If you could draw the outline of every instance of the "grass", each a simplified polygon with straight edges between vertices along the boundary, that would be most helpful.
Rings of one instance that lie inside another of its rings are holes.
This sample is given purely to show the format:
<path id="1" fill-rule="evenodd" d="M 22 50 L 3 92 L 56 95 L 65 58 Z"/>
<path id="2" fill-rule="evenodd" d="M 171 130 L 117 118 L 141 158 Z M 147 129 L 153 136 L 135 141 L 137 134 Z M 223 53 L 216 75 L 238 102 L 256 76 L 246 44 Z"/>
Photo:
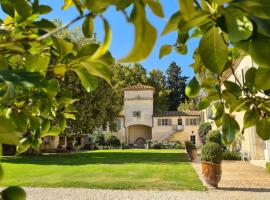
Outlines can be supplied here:
<path id="1" fill-rule="evenodd" d="M 50 155 L 27 157 L 7 158 L 3 158 L 3 165 L 5 172 L 5 176 L 2 182 L 2 186 L 18 185 L 36 187 L 67 187 L 90 188 L 113 189 L 143 189 L 148 190 L 152 189 L 163 190 L 205 190 L 205 189 L 188 160 L 186 154 L 181 150 L 114 150 L 110 151 L 95 151 L 61 155 Z"/>

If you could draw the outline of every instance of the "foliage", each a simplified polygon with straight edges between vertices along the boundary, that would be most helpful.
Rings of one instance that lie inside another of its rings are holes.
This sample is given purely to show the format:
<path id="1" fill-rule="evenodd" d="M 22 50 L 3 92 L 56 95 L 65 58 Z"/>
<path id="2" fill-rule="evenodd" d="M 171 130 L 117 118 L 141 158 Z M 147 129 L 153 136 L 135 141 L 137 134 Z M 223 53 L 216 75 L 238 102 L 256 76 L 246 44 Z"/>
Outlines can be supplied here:
<path id="1" fill-rule="evenodd" d="M 196 149 L 196 146 L 190 141 L 185 141 L 185 145 L 187 152 L 191 152 L 191 151 Z"/>
<path id="2" fill-rule="evenodd" d="M 92 140 L 93 144 L 94 144 L 98 146 L 102 146 L 106 144 L 105 141 L 105 137 L 103 133 L 99 132 L 95 132 L 92 136 Z"/>
<path id="3" fill-rule="evenodd" d="M 106 145 L 111 147 L 118 148 L 121 146 L 121 141 L 115 136 L 111 134 L 109 134 L 105 136 L 105 143 Z"/>
<path id="4" fill-rule="evenodd" d="M 184 149 L 184 146 L 178 141 L 166 141 L 162 143 L 160 143 L 152 142 L 151 145 L 151 149 Z"/>
<path id="5" fill-rule="evenodd" d="M 201 160 L 203 161 L 215 163 L 220 163 L 222 160 L 222 150 L 221 145 L 218 144 L 213 142 L 208 142 L 202 146 L 201 153 Z"/>
<path id="6" fill-rule="evenodd" d="M 194 111 L 198 111 L 198 105 L 199 99 L 191 99 L 191 100 L 180 103 L 177 109 L 179 111 L 185 111 L 189 110 Z"/>
<path id="7" fill-rule="evenodd" d="M 200 138 L 201 141 L 203 145 L 204 144 L 206 143 L 206 136 L 208 132 L 212 130 L 212 126 L 210 122 L 204 122 L 206 123 L 202 123 L 199 128 L 199 133 L 198 131 Z"/>
<path id="8" fill-rule="evenodd" d="M 211 142 L 216 143 L 220 145 L 222 145 L 221 139 L 221 135 L 219 130 L 212 130 L 214 131 L 209 131 L 206 136 L 206 143 Z"/>
<path id="9" fill-rule="evenodd" d="M 170 91 L 169 98 L 169 111 L 176 111 L 180 103 L 182 103 L 188 100 L 188 99 L 185 93 L 186 82 L 188 78 L 188 77 L 182 75 L 182 70 L 180 66 L 179 66 L 174 62 L 170 64 L 170 65 L 166 72 L 167 74 L 167 86 Z"/>
<path id="10" fill-rule="evenodd" d="M 223 153 L 223 160 L 241 160 L 241 156 L 240 153 L 228 150 L 225 150 Z"/>

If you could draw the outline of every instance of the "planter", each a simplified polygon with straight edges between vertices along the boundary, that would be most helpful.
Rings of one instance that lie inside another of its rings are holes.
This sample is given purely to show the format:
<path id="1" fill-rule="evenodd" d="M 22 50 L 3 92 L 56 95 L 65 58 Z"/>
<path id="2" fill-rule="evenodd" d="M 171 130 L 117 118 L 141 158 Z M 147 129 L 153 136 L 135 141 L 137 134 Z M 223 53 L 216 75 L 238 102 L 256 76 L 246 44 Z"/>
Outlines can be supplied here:
<path id="1" fill-rule="evenodd" d="M 191 160 L 193 161 L 197 159 L 197 151 L 195 148 L 194 150 L 188 151 L 188 155 Z"/>
<path id="2" fill-rule="evenodd" d="M 204 162 L 202 160 L 202 174 L 205 181 L 212 186 L 217 187 L 218 187 L 218 183 L 220 182 L 222 173 L 221 164 L 222 163 L 218 163 Z"/>

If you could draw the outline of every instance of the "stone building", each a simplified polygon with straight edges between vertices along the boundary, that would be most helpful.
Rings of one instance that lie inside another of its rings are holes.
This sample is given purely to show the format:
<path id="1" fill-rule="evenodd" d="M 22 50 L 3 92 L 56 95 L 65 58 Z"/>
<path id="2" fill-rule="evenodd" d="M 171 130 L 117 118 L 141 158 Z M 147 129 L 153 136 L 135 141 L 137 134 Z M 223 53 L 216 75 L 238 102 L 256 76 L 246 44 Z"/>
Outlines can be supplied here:
<path id="1" fill-rule="evenodd" d="M 169 111 L 157 113 L 153 113 L 154 89 L 152 87 L 140 84 L 130 86 L 124 89 L 124 108 L 123 112 L 117 121 L 118 132 L 117 136 L 128 145 L 136 147 L 140 147 L 144 146 L 147 140 L 158 141 L 156 142 L 171 141 L 178 141 L 182 143 L 187 140 L 192 141 L 198 148 L 201 144 L 199 139 L 198 130 L 200 123 L 200 112 L 196 111 Z"/>

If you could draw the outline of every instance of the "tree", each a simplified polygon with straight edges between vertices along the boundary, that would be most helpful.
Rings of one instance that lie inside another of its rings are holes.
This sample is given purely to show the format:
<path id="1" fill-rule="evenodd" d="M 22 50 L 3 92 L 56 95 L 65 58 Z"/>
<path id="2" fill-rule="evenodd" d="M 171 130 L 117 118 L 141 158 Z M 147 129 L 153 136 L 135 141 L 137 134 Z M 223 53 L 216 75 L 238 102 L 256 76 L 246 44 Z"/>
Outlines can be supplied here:
<path id="1" fill-rule="evenodd" d="M 154 99 L 154 112 L 155 112 L 168 111 L 169 101 L 168 97 L 170 92 L 167 88 L 166 79 L 166 77 L 161 70 L 152 70 L 149 72 L 149 76 L 147 79 L 147 84 L 155 88 Z"/>
<path id="2" fill-rule="evenodd" d="M 196 111 L 200 110 L 198 108 L 198 102 L 201 100 L 197 99 L 192 99 L 183 103 L 180 103 L 178 109 L 176 110 L 181 111 L 189 110 Z"/>
<path id="3" fill-rule="evenodd" d="M 185 93 L 186 82 L 188 78 L 189 77 L 183 76 L 182 75 L 182 70 L 180 66 L 179 66 L 174 62 L 170 64 L 170 65 L 166 72 L 167 74 L 167 86 L 170 91 L 169 98 L 169 110 L 172 111 L 176 111 L 180 103 L 183 103 L 188 100 L 188 98 Z"/>

